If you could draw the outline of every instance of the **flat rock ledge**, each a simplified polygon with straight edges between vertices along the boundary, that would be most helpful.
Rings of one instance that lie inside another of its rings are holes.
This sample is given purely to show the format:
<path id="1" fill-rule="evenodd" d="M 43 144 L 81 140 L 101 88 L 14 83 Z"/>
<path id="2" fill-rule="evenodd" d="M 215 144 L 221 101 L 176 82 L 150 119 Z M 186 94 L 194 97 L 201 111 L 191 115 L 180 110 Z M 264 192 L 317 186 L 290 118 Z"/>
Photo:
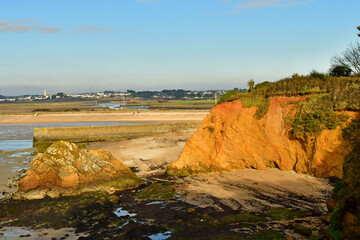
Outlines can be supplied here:
<path id="1" fill-rule="evenodd" d="M 111 193 L 121 190 L 135 188 L 142 184 L 142 180 L 138 177 L 126 166 L 117 159 L 113 157 L 109 151 L 104 149 L 100 150 L 88 150 L 79 148 L 76 144 L 63 141 L 59 141 L 48 147 L 44 153 L 38 153 L 34 158 L 30 169 L 26 172 L 26 176 L 18 183 L 18 190 L 13 196 L 14 199 L 41 199 L 46 197 L 55 198 L 62 196 L 72 196 L 87 192 L 99 191 Z"/>

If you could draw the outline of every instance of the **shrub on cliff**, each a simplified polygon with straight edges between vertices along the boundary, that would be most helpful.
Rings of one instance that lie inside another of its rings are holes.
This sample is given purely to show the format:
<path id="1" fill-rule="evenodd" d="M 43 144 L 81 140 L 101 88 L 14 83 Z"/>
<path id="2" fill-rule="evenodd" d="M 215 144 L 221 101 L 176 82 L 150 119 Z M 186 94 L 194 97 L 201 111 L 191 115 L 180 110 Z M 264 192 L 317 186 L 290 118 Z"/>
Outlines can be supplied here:
<path id="1" fill-rule="evenodd" d="M 255 89 L 259 92 L 263 92 L 263 95 L 267 97 L 283 95 L 284 96 L 292 96 L 310 94 L 318 94 L 327 93 L 331 94 L 331 104 L 334 108 L 334 110 L 360 110 L 360 77 L 331 77 L 320 73 L 314 72 L 307 76 L 301 76 L 294 74 L 291 78 L 287 78 L 271 84 L 258 84 Z"/>
<path id="2" fill-rule="evenodd" d="M 265 87 L 261 88 L 252 88 L 252 89 L 251 93 L 246 92 L 244 93 L 240 93 L 242 92 L 236 90 L 232 90 L 226 93 L 219 99 L 218 104 L 225 102 L 228 102 L 236 100 L 241 100 L 243 104 L 244 107 L 250 107 L 254 106 L 258 108 L 256 113 L 256 117 L 260 118 L 264 116 L 267 112 L 269 107 L 269 100 L 266 96 L 267 90 L 266 92 Z"/>
<path id="3" fill-rule="evenodd" d="M 314 136 L 318 135 L 325 129 L 334 129 L 339 126 L 346 121 L 347 117 L 346 115 L 340 114 L 335 113 L 333 106 L 332 100 L 330 94 L 315 94 L 317 95 L 310 96 L 307 101 L 300 105 L 297 114 L 293 120 L 292 124 L 293 130 L 294 135 L 299 138 Z"/>
<path id="4" fill-rule="evenodd" d="M 348 78 L 343 77 L 341 78 L 334 78 L 324 83 L 324 89 L 331 94 L 333 105 L 335 110 L 360 110 L 360 78 L 356 77 Z"/>
<path id="5" fill-rule="evenodd" d="M 290 78 L 286 78 L 276 82 L 269 87 L 268 92 L 269 96 L 275 96 L 280 95 L 291 96 L 307 94 L 312 93 L 321 93 L 327 91 L 323 87 L 324 83 L 326 82 L 326 78 L 320 78 L 316 76 L 315 77 L 311 76 L 304 76 L 294 75 Z"/>
<path id="6" fill-rule="evenodd" d="M 231 90 L 227 92 L 218 100 L 218 104 L 225 102 L 228 102 L 240 99 L 241 97 L 241 92 L 237 90 Z"/>

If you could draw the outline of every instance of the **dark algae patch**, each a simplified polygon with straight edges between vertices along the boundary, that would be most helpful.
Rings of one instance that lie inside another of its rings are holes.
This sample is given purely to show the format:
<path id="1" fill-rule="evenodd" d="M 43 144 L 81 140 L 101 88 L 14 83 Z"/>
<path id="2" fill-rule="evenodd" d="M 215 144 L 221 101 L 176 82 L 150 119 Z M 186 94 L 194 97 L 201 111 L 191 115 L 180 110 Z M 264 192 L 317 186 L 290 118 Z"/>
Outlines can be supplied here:
<path id="1" fill-rule="evenodd" d="M 21 226 L 35 228 L 54 228 L 56 229 L 70 227 L 79 227 L 79 223 L 83 220 L 92 215 L 100 215 L 113 205 L 112 197 L 105 194 L 84 194 L 80 197 L 67 197 L 55 199 L 51 199 L 47 198 L 39 200 L 7 200 L 0 205 L 0 219 L 2 223 L 10 220 L 13 222 L 4 225 L 15 226 Z"/>

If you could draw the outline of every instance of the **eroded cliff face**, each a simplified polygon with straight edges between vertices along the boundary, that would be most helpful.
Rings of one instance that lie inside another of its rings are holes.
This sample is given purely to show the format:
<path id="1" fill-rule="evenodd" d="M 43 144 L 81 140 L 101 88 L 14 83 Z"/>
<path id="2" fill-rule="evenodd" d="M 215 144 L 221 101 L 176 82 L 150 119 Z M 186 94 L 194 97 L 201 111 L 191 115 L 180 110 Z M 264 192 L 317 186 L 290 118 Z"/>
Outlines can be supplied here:
<path id="1" fill-rule="evenodd" d="M 345 156 L 349 153 L 348 144 L 342 137 L 342 131 L 340 126 L 333 130 L 324 130 L 318 137 L 302 139 L 295 138 L 286 124 L 286 118 L 295 114 L 293 103 L 306 100 L 302 97 L 277 97 L 271 99 L 269 109 L 266 115 L 260 119 L 255 117 L 257 107 L 244 108 L 241 101 L 226 102 L 216 106 L 205 119 L 197 131 L 186 144 L 178 159 L 167 167 L 167 175 L 183 175 L 226 172 L 248 168 L 258 169 L 275 168 L 285 171 L 293 170 L 299 173 L 304 173 L 318 177 L 343 177 L 342 167 Z M 355 117 L 355 113 L 349 112 L 350 117 Z"/>

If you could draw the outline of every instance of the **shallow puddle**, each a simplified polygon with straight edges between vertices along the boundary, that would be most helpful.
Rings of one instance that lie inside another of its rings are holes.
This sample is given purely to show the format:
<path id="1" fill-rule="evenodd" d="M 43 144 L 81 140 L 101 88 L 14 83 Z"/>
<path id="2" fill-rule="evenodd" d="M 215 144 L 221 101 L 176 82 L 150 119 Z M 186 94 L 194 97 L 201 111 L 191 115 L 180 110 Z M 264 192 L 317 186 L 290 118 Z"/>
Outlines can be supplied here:
<path id="1" fill-rule="evenodd" d="M 131 213 L 125 210 L 121 207 L 120 207 L 113 213 L 118 217 L 124 217 L 128 216 L 129 217 L 133 217 L 137 215 L 136 213 Z"/>
<path id="2" fill-rule="evenodd" d="M 165 240 L 171 237 L 171 233 L 172 233 L 171 231 L 167 231 L 167 232 L 155 234 L 148 236 L 151 240 Z"/>
<path id="3" fill-rule="evenodd" d="M 153 205 L 162 204 L 165 202 L 163 201 L 153 201 L 146 204 L 147 205 Z"/>

